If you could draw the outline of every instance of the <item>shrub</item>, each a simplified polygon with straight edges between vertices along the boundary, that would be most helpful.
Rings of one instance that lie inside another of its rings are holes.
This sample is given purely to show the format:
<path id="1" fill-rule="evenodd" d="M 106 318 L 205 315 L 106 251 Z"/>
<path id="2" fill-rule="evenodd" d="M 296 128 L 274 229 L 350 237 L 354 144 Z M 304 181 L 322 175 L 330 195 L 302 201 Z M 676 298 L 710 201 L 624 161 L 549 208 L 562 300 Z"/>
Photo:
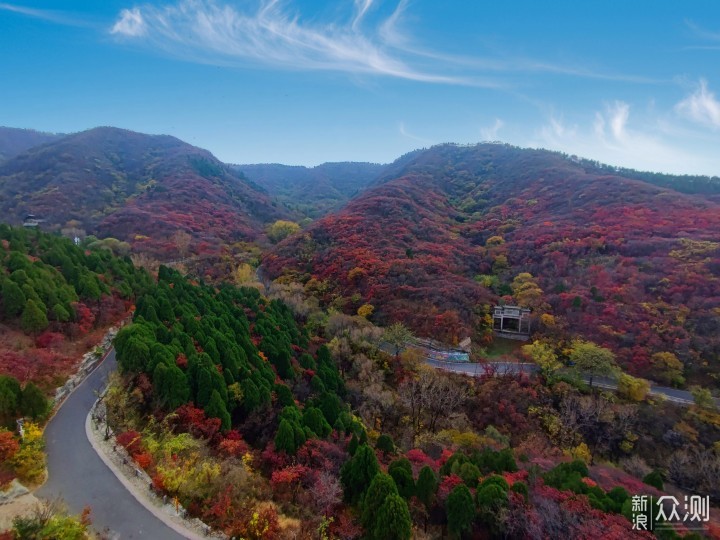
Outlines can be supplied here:
<path id="1" fill-rule="evenodd" d="M 658 470 L 654 470 L 649 473 L 643 478 L 643 482 L 648 485 L 655 487 L 659 490 L 663 490 L 664 488 L 663 478 Z"/>
<path id="2" fill-rule="evenodd" d="M 395 448 L 394 442 L 390 436 L 386 434 L 381 434 L 376 443 L 376 448 L 382 451 L 387 454 L 394 452 Z"/>

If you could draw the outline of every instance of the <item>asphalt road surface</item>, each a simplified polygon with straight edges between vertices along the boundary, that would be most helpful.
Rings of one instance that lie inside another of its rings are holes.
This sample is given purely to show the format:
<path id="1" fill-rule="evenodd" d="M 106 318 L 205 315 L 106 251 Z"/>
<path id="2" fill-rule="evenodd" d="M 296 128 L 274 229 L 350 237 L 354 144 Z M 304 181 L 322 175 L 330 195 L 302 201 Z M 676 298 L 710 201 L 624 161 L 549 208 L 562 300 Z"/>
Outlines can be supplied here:
<path id="1" fill-rule="evenodd" d="M 491 362 L 486 364 L 476 363 L 450 363 L 427 359 L 427 363 L 435 368 L 473 376 L 481 376 L 492 371 L 497 375 L 524 373 L 532 373 L 538 371 L 538 367 L 534 364 L 525 363 Z M 693 404 L 694 400 L 691 392 L 668 387 L 651 385 L 650 394 L 661 395 L 671 401 L 681 404 Z M 617 380 L 607 377 L 594 377 L 593 382 L 594 387 L 610 389 L 617 389 Z M 584 381 L 589 382 L 589 376 L 583 376 Z"/>
<path id="2" fill-rule="evenodd" d="M 137 501 L 126 489 L 97 455 L 87 438 L 85 430 L 86 417 L 97 398 L 97 393 L 106 385 L 107 375 L 116 369 L 115 351 L 113 349 L 108 356 L 76 389 L 68 398 L 46 428 L 45 433 L 49 476 L 48 481 L 34 493 L 43 499 L 50 500 L 60 497 L 71 512 L 78 515 L 87 505 L 91 508 L 91 519 L 96 530 L 107 534 L 110 538 L 123 539 L 177 540 L 185 538 L 167 526 Z"/>

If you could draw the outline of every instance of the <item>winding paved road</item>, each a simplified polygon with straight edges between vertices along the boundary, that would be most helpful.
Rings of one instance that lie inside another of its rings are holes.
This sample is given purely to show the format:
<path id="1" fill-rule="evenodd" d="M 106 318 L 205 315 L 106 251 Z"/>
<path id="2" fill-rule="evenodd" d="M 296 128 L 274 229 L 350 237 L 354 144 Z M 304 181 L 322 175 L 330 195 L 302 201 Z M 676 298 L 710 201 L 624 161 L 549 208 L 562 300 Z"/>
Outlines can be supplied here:
<path id="1" fill-rule="evenodd" d="M 113 349 L 107 357 L 70 395 L 46 428 L 45 433 L 49 476 L 48 481 L 34 494 L 48 500 L 61 497 L 71 513 L 80 513 L 86 505 L 91 507 L 91 517 L 95 530 L 105 531 L 110 538 L 123 539 L 180 540 L 186 538 L 167 526 L 137 501 L 126 489 L 97 455 L 87 438 L 85 430 L 86 417 L 97 398 L 96 393 L 104 387 L 108 376 L 116 367 L 115 351 Z"/>
<path id="2" fill-rule="evenodd" d="M 491 362 L 486 364 L 476 363 L 450 363 L 427 359 L 427 363 L 435 368 L 473 376 L 481 376 L 493 370 L 498 376 L 504 374 L 529 373 L 540 371 L 536 364 L 528 363 Z M 669 387 L 651 385 L 650 394 L 661 395 L 670 401 L 680 404 L 690 405 L 695 402 L 690 392 Z M 594 377 L 593 382 L 594 387 L 616 390 L 618 386 L 616 380 L 608 377 Z M 584 376 L 584 381 L 589 382 L 589 377 Z"/>

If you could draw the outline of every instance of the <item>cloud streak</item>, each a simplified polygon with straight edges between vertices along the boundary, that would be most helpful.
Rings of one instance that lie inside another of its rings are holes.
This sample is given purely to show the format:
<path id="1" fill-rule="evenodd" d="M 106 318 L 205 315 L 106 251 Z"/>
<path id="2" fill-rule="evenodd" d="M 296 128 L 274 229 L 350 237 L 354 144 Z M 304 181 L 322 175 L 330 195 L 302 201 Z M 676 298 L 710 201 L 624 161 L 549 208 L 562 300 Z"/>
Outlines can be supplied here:
<path id="1" fill-rule="evenodd" d="M 142 14 L 138 8 L 131 9 L 123 9 L 120 14 L 120 16 L 111 29 L 110 33 L 129 37 L 139 37 L 145 35 L 147 30 Z"/>
<path id="2" fill-rule="evenodd" d="M 72 16 L 60 11 L 46 10 L 37 9 L 0 2 L 0 10 L 7 11 L 34 18 L 66 26 L 83 27 L 90 27 L 94 26 L 93 24 Z"/>
<path id="3" fill-rule="evenodd" d="M 412 67 L 390 43 L 396 37 L 393 32 L 393 22 L 398 16 L 397 10 L 380 24 L 383 31 L 365 29 L 368 16 L 373 7 L 373 0 L 355 0 L 353 15 L 349 23 L 341 24 L 336 21 L 309 23 L 293 12 L 281 0 L 261 0 L 255 11 L 242 11 L 238 8 L 212 0 L 182 0 L 176 4 L 164 7 L 144 6 L 122 11 L 110 31 L 116 36 L 129 39 L 142 39 L 147 45 L 188 60 L 221 65 L 269 65 L 294 70 L 330 70 L 361 74 L 376 74 L 429 83 L 462 84 L 477 86 L 495 86 L 491 81 L 443 75 Z"/>
<path id="4" fill-rule="evenodd" d="M 682 116 L 695 122 L 716 128 L 720 128 L 720 102 L 716 99 L 714 94 L 708 88 L 707 81 L 701 79 L 697 90 L 676 105 L 675 110 Z"/>
<path id="5" fill-rule="evenodd" d="M 160 7 L 148 4 L 121 11 L 109 31 L 118 38 L 143 43 L 150 48 L 190 61 L 225 66 L 268 66 L 291 70 L 324 70 L 385 76 L 421 82 L 503 89 L 512 86 L 501 77 L 508 73 L 547 73 L 572 77 L 613 80 L 652 85 L 660 82 L 639 76 L 608 73 L 529 59 L 465 57 L 444 54 L 418 46 L 411 35 L 403 31 L 402 24 L 409 0 L 397 0 L 393 10 L 381 0 L 353 0 L 349 17 L 331 20 L 308 19 L 293 10 L 289 0 L 257 0 L 239 5 L 226 3 L 221 0 L 176 0 L 176 3 Z"/>
<path id="6" fill-rule="evenodd" d="M 593 121 L 588 125 L 567 124 L 563 119 L 553 115 L 537 132 L 534 139 L 523 143 L 528 146 L 548 148 L 584 157 L 591 157 L 606 163 L 621 165 L 642 170 L 666 172 L 717 175 L 720 170 L 720 158 L 715 158 L 702 147 L 717 144 L 717 139 L 703 140 L 702 134 L 690 132 L 670 123 L 667 119 L 661 116 L 633 120 L 631 105 L 622 101 L 615 101 L 606 105 L 603 110 L 595 112 Z"/>

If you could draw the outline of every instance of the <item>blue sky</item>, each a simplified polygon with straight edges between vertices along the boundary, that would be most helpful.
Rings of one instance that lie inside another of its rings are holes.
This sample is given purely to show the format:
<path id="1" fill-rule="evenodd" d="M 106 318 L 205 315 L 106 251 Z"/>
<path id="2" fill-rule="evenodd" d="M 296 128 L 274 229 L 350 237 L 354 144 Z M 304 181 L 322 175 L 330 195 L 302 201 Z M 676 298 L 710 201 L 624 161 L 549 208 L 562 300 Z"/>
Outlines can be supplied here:
<path id="1" fill-rule="evenodd" d="M 522 146 L 543 147 L 643 170 L 720 175 L 720 4 L 716 0 L 601 2 L 374 0 L 172 0 L 148 3 L 116 0 L 63 2 L 17 0 L 0 6 L 0 125 L 67 133 L 107 124 L 148 133 L 167 133 L 208 149 L 224 161 L 240 163 L 267 162 L 313 165 L 326 161 L 390 161 L 409 150 L 442 142 L 468 143 L 495 139 Z"/>

